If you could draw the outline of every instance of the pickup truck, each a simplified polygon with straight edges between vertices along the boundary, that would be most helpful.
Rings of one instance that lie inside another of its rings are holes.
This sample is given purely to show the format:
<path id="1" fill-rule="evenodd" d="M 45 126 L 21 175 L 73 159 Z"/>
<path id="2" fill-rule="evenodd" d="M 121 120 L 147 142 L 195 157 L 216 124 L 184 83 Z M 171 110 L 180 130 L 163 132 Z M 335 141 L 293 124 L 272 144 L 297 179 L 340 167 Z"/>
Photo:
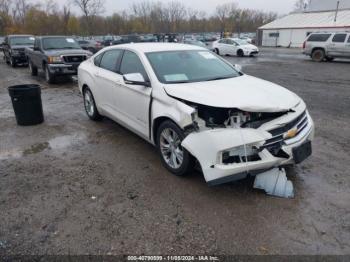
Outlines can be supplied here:
<path id="1" fill-rule="evenodd" d="M 25 48 L 29 47 L 33 47 L 34 43 L 34 37 L 30 35 L 9 35 L 4 38 L 4 40 L 2 44 L 2 50 L 4 54 L 4 58 L 7 64 L 9 64 L 13 67 L 16 67 L 17 64 L 27 64 L 27 58 L 25 54 Z"/>
<path id="2" fill-rule="evenodd" d="M 67 76 L 76 75 L 79 64 L 92 56 L 91 52 L 82 49 L 79 45 L 73 38 L 62 36 L 42 36 L 38 37 L 35 37 L 34 45 L 33 49 L 29 48 L 26 49 L 26 55 L 28 59 L 29 68 L 32 76 L 38 75 L 38 69 L 44 70 L 45 78 L 48 83 L 54 83 L 56 77 L 65 75 Z"/>

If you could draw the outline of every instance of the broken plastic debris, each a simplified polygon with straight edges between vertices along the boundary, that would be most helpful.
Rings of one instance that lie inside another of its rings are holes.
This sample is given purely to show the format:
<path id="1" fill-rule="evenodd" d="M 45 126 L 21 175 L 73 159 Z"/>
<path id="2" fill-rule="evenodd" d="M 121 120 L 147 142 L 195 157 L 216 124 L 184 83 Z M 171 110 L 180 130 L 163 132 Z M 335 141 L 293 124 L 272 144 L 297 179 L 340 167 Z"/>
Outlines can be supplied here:
<path id="1" fill-rule="evenodd" d="M 285 169 L 280 169 L 277 168 L 270 170 L 261 174 L 257 175 L 254 182 L 254 188 L 263 190 L 269 195 L 280 197 L 289 198 L 293 198 L 294 196 L 294 188 L 292 182 L 288 180 L 286 174 Z"/>

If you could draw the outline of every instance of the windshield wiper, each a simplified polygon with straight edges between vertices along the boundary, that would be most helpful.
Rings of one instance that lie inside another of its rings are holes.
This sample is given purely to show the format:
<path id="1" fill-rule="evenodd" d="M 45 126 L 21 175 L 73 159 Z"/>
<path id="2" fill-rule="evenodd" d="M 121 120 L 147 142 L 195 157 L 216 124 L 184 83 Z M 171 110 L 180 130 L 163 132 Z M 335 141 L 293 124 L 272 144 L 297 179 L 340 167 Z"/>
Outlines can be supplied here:
<path id="1" fill-rule="evenodd" d="M 167 83 L 172 84 L 177 84 L 186 83 L 190 83 L 190 81 L 172 81 Z"/>
<path id="2" fill-rule="evenodd" d="M 227 79 L 232 78 L 230 75 L 229 77 L 227 76 L 225 77 L 218 77 L 206 80 L 204 81 L 213 81 Z"/>

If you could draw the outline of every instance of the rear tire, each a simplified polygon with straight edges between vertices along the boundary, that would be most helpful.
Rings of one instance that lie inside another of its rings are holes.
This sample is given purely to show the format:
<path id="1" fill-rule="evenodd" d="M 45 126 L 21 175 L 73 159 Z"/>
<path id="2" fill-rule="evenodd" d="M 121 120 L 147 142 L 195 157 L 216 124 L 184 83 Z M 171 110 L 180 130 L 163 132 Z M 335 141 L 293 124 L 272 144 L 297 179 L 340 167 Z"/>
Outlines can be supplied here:
<path id="1" fill-rule="evenodd" d="M 90 89 L 89 88 L 85 88 L 83 91 L 84 104 L 85 110 L 89 118 L 94 121 L 98 121 L 102 119 L 102 117 L 99 113 L 92 93 Z"/>
<path id="2" fill-rule="evenodd" d="M 313 51 L 311 55 L 312 60 L 316 62 L 320 62 L 324 61 L 325 57 L 325 51 L 321 49 L 317 49 Z"/>
<path id="3" fill-rule="evenodd" d="M 177 176 L 184 176 L 191 172 L 195 165 L 195 160 L 193 156 L 184 148 L 180 145 L 185 138 L 184 132 L 173 122 L 169 120 L 162 122 L 157 131 L 157 146 L 159 154 L 161 158 L 162 163 L 165 168 L 173 174 Z"/>

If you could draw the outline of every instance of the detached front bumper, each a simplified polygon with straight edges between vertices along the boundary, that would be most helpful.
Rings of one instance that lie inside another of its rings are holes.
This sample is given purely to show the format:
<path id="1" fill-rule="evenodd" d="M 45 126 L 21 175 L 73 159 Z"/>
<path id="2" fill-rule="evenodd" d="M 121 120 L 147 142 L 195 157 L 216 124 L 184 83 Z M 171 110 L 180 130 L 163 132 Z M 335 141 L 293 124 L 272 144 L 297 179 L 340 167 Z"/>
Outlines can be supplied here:
<path id="1" fill-rule="evenodd" d="M 54 75 L 77 75 L 77 69 L 79 65 L 63 64 L 50 64 L 48 65 L 50 73 Z"/>
<path id="2" fill-rule="evenodd" d="M 256 175 L 269 169 L 299 162 L 294 159 L 296 149 L 303 145 L 312 141 L 314 137 L 314 124 L 310 116 L 306 111 L 307 122 L 305 122 L 305 118 L 298 120 L 295 126 L 300 127 L 300 131 L 294 137 L 270 143 L 281 136 L 274 136 L 264 127 L 257 129 L 244 128 L 236 129 L 231 128 L 210 130 L 191 134 L 186 137 L 182 144 L 183 147 L 196 157 L 200 164 L 206 181 L 211 186 L 217 185 L 246 178 L 249 175 Z"/>

